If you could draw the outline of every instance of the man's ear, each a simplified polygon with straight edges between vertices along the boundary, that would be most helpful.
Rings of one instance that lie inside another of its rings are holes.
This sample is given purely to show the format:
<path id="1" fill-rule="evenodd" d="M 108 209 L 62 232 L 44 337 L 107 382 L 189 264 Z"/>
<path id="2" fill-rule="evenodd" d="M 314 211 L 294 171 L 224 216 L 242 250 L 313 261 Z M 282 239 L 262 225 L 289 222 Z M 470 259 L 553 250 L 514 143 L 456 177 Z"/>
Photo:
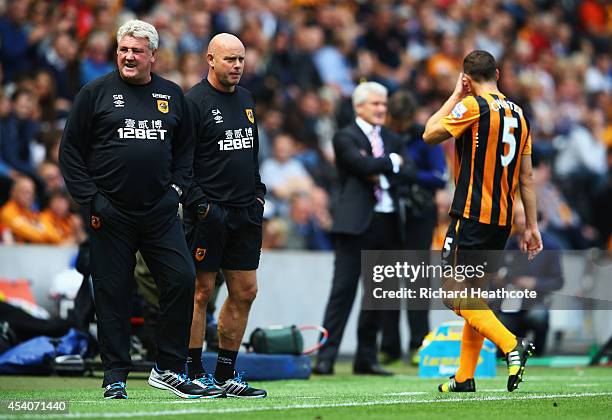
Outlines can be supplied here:
<path id="1" fill-rule="evenodd" d="M 499 81 L 500 74 L 499 69 L 496 69 L 496 81 Z"/>
<path id="2" fill-rule="evenodd" d="M 152 54 L 150 62 L 153 63 L 154 63 L 156 59 L 156 55 L 157 49 L 156 49 L 152 51 Z"/>
<path id="3" fill-rule="evenodd" d="M 206 56 L 206 60 L 208 65 L 212 68 L 214 68 L 214 55 L 210 53 L 207 53 Z"/>
<path id="4" fill-rule="evenodd" d="M 473 89 L 472 85 L 473 83 L 473 79 L 468 75 L 464 73 L 464 79 L 466 83 L 468 92 L 469 95 L 473 95 L 474 90 Z"/>

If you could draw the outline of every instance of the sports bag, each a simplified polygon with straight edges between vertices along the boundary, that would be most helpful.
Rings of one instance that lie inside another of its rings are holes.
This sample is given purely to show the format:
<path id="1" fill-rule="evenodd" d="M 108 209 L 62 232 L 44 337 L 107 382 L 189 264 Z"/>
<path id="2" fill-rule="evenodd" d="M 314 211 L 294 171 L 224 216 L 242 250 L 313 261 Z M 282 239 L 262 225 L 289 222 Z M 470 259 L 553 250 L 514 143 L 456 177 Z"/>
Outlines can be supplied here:
<path id="1" fill-rule="evenodd" d="M 319 326 L 300 326 L 293 325 L 289 326 L 272 326 L 264 328 L 256 328 L 251 334 L 247 349 L 256 353 L 269 354 L 290 354 L 295 355 L 308 354 L 313 352 L 320 348 L 325 342 L 328 336 L 327 330 Z M 321 338 L 319 342 L 311 348 L 304 350 L 304 341 L 301 331 L 306 330 L 317 330 L 321 332 Z"/>

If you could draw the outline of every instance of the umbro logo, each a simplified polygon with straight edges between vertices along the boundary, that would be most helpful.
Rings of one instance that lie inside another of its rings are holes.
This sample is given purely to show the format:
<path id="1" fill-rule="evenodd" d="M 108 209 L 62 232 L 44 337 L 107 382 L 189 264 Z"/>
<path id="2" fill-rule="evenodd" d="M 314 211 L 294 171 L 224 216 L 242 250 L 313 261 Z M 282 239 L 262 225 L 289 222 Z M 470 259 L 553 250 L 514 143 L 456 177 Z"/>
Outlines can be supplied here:
<path id="1" fill-rule="evenodd" d="M 113 102 L 115 106 L 115 108 L 120 108 L 124 107 L 125 101 L 123 100 L 123 96 L 120 94 L 114 94 L 113 97 Z"/>
<path id="2" fill-rule="evenodd" d="M 224 122 L 223 120 L 223 116 L 221 115 L 221 111 L 217 108 L 218 109 L 214 109 L 210 112 L 213 114 L 213 120 L 214 120 L 216 124 L 220 124 Z"/>

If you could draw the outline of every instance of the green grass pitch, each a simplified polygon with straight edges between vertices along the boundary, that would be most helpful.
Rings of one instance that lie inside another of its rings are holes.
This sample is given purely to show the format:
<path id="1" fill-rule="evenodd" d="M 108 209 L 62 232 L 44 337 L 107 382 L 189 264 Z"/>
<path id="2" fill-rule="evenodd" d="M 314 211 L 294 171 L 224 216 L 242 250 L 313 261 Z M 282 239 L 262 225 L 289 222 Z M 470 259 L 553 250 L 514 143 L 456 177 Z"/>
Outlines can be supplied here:
<path id="1" fill-rule="evenodd" d="M 477 379 L 477 392 L 473 394 L 439 394 L 436 389 L 439 379 L 420 379 L 415 369 L 401 366 L 393 370 L 398 374 L 389 378 L 351 375 L 348 363 L 337 364 L 337 374 L 332 377 L 313 377 L 309 380 L 262 382 L 253 384 L 268 390 L 269 398 L 256 400 L 223 399 L 211 400 L 182 400 L 167 391 L 157 390 L 147 385 L 145 374 L 132 374 L 128 382 L 129 400 L 102 400 L 101 378 L 29 377 L 0 376 L 0 400 L 69 400 L 69 414 L 42 415 L 30 413 L 20 414 L 10 413 L 4 408 L 0 413 L 0 418 L 102 418 L 159 419 L 182 418 L 197 419 L 210 418 L 271 419 L 334 419 L 435 418 L 458 419 L 472 418 L 507 419 L 541 419 L 612 418 L 612 368 L 559 368 L 527 367 L 524 381 L 517 392 L 505 392 L 505 369 L 500 368 L 495 379 Z"/>

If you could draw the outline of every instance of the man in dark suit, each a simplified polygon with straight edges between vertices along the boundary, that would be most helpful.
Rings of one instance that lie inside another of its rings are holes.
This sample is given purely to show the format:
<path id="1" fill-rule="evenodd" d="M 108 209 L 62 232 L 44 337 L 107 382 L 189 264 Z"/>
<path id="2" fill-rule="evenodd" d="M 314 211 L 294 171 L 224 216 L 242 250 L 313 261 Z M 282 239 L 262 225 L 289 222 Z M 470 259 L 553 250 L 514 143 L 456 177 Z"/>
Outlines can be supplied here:
<path id="1" fill-rule="evenodd" d="M 376 249 L 400 249 L 401 243 L 395 186 L 414 177 L 414 167 L 402 157 L 402 143 L 398 136 L 383 128 L 387 112 L 387 89 L 376 82 L 367 82 L 359 85 L 353 93 L 353 107 L 357 116 L 353 122 L 336 134 L 333 140 L 340 185 L 340 191 L 335 211 L 332 230 L 336 243 L 334 278 L 324 317 L 324 326 L 330 334 L 326 343 L 319 351 L 314 373 L 321 374 L 332 374 L 334 364 L 347 320 L 354 300 L 361 271 L 360 266 L 361 250 Z M 354 373 L 385 375 L 391 374 L 380 367 L 376 357 L 376 339 L 382 312 L 361 310 L 359 318 L 358 329 L 358 347 L 353 368 Z"/>

